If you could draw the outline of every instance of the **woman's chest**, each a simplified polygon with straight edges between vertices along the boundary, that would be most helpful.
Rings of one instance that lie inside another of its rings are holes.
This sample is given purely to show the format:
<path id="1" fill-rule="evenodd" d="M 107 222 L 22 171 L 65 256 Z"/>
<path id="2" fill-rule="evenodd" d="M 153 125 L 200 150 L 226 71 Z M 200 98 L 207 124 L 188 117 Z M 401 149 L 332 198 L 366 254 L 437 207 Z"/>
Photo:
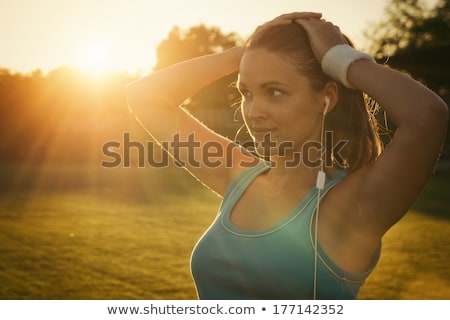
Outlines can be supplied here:
<path id="1" fill-rule="evenodd" d="M 275 193 L 266 192 L 257 186 L 247 189 L 230 210 L 230 222 L 236 227 L 243 230 L 254 231 L 259 231 L 268 229 L 276 225 L 281 221 L 289 216 L 298 206 L 310 190 L 300 189 Z"/>

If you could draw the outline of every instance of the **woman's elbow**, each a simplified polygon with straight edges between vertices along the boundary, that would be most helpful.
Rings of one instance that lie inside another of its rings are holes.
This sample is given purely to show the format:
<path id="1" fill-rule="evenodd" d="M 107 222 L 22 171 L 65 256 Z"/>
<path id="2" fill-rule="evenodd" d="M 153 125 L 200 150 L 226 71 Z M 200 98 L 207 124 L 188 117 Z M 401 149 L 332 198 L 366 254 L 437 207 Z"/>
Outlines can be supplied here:
<path id="1" fill-rule="evenodd" d="M 446 103 L 440 97 L 436 96 L 436 97 L 429 107 L 430 116 L 434 121 L 432 122 L 435 127 L 436 131 L 446 132 L 448 128 L 449 113 L 449 109 Z"/>
<path id="2" fill-rule="evenodd" d="M 405 115 L 405 121 L 398 125 L 398 130 L 402 127 L 413 134 L 418 139 L 424 139 L 427 141 L 441 141 L 446 134 L 448 128 L 449 110 L 447 104 L 438 96 L 433 94 L 432 99 L 428 98 L 427 100 L 420 103 L 421 107 L 416 109 L 418 112 L 412 112 L 409 116 Z"/>

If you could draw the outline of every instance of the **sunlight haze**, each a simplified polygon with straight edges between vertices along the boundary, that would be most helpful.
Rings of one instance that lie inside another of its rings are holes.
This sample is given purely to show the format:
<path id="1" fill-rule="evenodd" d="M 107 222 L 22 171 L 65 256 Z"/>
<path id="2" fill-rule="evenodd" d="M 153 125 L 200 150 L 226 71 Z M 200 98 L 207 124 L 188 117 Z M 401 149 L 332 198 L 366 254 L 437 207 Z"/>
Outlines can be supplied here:
<path id="1" fill-rule="evenodd" d="M 321 11 L 324 17 L 340 26 L 341 30 L 355 40 L 358 46 L 363 45 L 363 32 L 370 23 L 376 23 L 380 21 L 387 0 L 366 1 L 348 0 L 275 0 L 217 1 L 199 0 L 168 0 L 159 2 L 143 0 L 114 0 L 110 1 L 94 0 L 63 1 L 53 0 L 32 1 L 28 0 L 0 0 L 0 20 L 2 24 L 0 31 L 0 42 L 2 46 L 0 53 L 0 68 L 6 68 L 21 72 L 29 72 L 40 68 L 45 72 L 63 65 L 73 65 L 93 71 L 110 70 L 149 71 L 155 62 L 155 48 L 167 35 L 174 25 L 186 28 L 203 23 L 209 26 L 219 26 L 223 32 L 235 32 L 245 38 L 260 24 L 282 13 L 297 11 Z"/>

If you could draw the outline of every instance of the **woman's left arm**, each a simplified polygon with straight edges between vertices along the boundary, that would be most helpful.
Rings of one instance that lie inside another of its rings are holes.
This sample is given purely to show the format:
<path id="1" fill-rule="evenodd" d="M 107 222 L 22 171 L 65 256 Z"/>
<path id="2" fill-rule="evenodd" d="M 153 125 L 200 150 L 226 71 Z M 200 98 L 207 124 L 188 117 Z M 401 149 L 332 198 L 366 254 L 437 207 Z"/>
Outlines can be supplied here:
<path id="1" fill-rule="evenodd" d="M 393 138 L 375 162 L 361 169 L 356 180 L 359 192 L 357 201 L 358 205 L 358 210 L 370 228 L 375 228 L 375 232 L 381 235 L 403 216 L 415 201 L 432 174 L 441 151 L 448 124 L 448 108 L 444 101 L 433 92 L 418 82 L 402 73 L 367 60 L 358 60 L 348 68 L 347 79 L 353 86 L 366 93 L 377 101 L 383 108 L 397 127 Z"/>
<path id="2" fill-rule="evenodd" d="M 376 161 L 356 171 L 347 178 L 346 184 L 352 192 L 350 194 L 351 203 L 356 204 L 355 211 L 352 217 L 355 224 L 380 237 L 407 212 L 425 186 L 433 171 L 441 151 L 448 124 L 448 107 L 440 97 L 423 85 L 402 73 L 366 59 L 354 61 L 347 69 L 346 79 L 354 87 L 366 93 L 377 101 L 388 114 L 397 127 L 394 137 Z M 316 58 L 321 61 L 326 52 L 333 46 L 346 43 L 339 29 L 330 23 L 323 20 L 313 19 L 296 21 L 307 30 Z"/>

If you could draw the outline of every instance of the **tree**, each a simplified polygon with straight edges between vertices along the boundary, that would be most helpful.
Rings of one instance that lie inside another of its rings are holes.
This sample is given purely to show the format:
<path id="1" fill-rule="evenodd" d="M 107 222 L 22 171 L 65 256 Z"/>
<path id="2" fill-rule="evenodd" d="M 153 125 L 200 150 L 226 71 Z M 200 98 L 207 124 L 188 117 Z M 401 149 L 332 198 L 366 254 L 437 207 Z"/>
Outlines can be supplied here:
<path id="1" fill-rule="evenodd" d="M 373 27 L 365 33 L 372 43 L 367 50 L 377 59 L 382 62 L 386 62 L 392 67 L 406 71 L 445 97 L 450 92 L 450 81 L 448 77 L 450 70 L 450 63 L 447 58 L 450 54 L 450 39 L 449 35 L 450 25 L 450 0 L 439 0 L 434 8 L 429 8 L 421 0 L 391 0 L 385 9 L 386 19 Z"/>
<path id="2" fill-rule="evenodd" d="M 202 24 L 200 25 L 191 27 L 186 30 L 182 29 L 175 25 L 169 33 L 167 38 L 162 41 L 158 46 L 156 50 L 157 62 L 154 68 L 156 70 L 168 66 L 177 62 L 203 55 L 222 51 L 242 43 L 242 39 L 235 33 L 223 34 L 218 27 L 208 27 Z"/>
<path id="3" fill-rule="evenodd" d="M 45 76 L 39 69 L 29 74 L 13 73 L 6 69 L 0 69 L 0 149 L 0 163 L 15 163 L 26 162 L 35 165 L 45 162 L 50 163 L 62 162 L 69 163 L 91 162 L 98 164 L 101 157 L 102 144 L 106 141 L 122 136 L 122 131 L 126 130 L 128 125 L 128 111 L 122 88 L 133 79 L 127 74 L 115 73 L 108 74 L 104 79 L 94 79 L 78 70 L 65 66 L 53 70 Z"/>
<path id="4" fill-rule="evenodd" d="M 450 54 L 450 0 L 439 0 L 433 8 L 427 7 L 424 2 L 417 0 L 391 0 L 385 9 L 386 19 L 373 27 L 365 33 L 371 43 L 368 50 L 379 62 L 387 64 L 391 67 L 406 72 L 435 91 L 450 105 L 450 62 L 448 58 Z M 449 130 L 441 159 L 450 159 L 450 132 Z"/>

